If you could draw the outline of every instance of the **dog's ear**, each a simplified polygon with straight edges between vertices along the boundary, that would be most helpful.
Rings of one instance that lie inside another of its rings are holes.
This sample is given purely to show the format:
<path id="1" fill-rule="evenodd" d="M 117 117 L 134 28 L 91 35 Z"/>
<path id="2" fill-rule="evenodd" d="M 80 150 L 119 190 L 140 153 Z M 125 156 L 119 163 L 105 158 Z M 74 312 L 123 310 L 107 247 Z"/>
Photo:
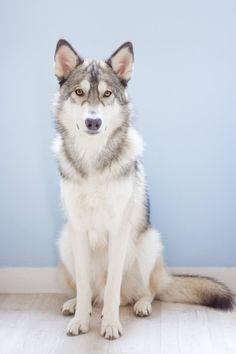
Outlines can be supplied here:
<path id="1" fill-rule="evenodd" d="M 63 83 L 67 78 L 73 69 L 77 66 L 83 63 L 83 59 L 80 57 L 78 55 L 71 45 L 65 40 L 64 39 L 60 39 L 57 44 L 54 57 L 55 63 L 54 70 L 55 68 L 55 74 L 58 79 L 60 83 Z"/>
<path id="2" fill-rule="evenodd" d="M 127 83 L 130 79 L 132 74 L 133 68 L 134 59 L 133 46 L 131 42 L 126 42 L 117 49 L 106 62 L 113 70 L 120 79 L 125 83 Z"/>

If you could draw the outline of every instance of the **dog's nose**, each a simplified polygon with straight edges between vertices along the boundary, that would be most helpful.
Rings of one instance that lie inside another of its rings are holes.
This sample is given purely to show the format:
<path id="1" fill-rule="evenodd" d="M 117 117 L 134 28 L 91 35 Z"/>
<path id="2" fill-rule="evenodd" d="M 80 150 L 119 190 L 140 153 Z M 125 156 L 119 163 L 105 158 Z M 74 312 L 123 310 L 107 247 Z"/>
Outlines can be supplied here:
<path id="1" fill-rule="evenodd" d="M 88 118 L 85 120 L 85 124 L 88 129 L 92 131 L 95 131 L 99 129 L 102 123 L 102 120 L 99 118 L 94 119 Z"/>

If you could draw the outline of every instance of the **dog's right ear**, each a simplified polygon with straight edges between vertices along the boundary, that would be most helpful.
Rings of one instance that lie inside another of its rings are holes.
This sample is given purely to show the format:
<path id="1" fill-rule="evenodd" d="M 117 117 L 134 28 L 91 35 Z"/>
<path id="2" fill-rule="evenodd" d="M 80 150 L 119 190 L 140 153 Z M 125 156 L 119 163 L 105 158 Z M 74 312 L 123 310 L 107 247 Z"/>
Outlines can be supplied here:
<path id="1" fill-rule="evenodd" d="M 80 57 L 78 55 L 71 45 L 65 40 L 64 39 L 60 39 L 57 44 L 55 52 L 54 61 L 55 59 L 55 67 L 54 65 L 55 74 L 61 84 L 65 81 L 73 69 L 77 66 L 83 63 L 83 59 Z"/>

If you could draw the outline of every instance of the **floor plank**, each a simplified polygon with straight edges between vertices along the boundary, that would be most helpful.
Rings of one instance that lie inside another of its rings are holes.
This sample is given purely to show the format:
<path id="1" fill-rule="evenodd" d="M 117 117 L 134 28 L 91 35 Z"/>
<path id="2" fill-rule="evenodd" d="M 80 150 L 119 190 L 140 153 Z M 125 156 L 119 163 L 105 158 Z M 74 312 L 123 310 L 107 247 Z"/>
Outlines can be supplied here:
<path id="1" fill-rule="evenodd" d="M 0 354 L 80 354 L 182 354 L 236 354 L 236 312 L 226 313 L 196 306 L 155 302 L 153 306 L 153 312 L 150 317 L 140 319 L 135 317 L 131 307 L 121 308 L 121 319 L 124 331 L 123 337 L 115 341 L 108 341 L 100 337 L 100 309 L 95 308 L 93 313 L 90 333 L 76 337 L 66 337 L 65 329 L 69 319 L 61 315 L 60 310 L 62 304 L 67 298 L 62 294 L 30 294 L 10 295 L 0 294 Z"/>

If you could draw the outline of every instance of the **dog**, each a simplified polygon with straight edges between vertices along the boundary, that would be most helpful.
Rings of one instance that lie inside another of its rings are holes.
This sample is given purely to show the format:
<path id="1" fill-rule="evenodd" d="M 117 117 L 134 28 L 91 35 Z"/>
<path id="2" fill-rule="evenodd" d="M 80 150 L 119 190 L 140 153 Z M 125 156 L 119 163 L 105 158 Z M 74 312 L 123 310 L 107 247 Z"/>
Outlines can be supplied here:
<path id="1" fill-rule="evenodd" d="M 163 248 L 159 233 L 150 223 L 148 193 L 144 169 L 140 161 L 143 148 L 142 139 L 132 124 L 133 111 L 127 92 L 127 85 L 133 72 L 134 55 L 132 43 L 127 42 L 120 46 L 108 59 L 103 61 L 83 59 L 66 40 L 60 39 L 57 44 L 55 54 L 55 74 L 59 82 L 59 89 L 55 104 L 55 112 L 58 135 L 54 143 L 54 149 L 59 163 L 61 195 L 67 222 L 62 231 L 58 244 L 61 263 L 70 284 L 74 287 L 76 296 L 65 303 L 62 309 L 64 315 L 74 315 L 67 328 L 67 335 L 76 335 L 88 332 L 93 303 L 103 304 L 101 330 L 101 335 L 108 339 L 116 339 L 122 335 L 122 327 L 119 317 L 119 305 L 133 304 L 134 313 L 141 317 L 150 315 L 152 310 L 152 302 L 156 299 L 163 301 L 205 305 L 216 309 L 231 310 L 234 303 L 232 293 L 225 285 L 211 278 L 189 275 L 173 275 L 168 272 L 163 257 Z"/>

